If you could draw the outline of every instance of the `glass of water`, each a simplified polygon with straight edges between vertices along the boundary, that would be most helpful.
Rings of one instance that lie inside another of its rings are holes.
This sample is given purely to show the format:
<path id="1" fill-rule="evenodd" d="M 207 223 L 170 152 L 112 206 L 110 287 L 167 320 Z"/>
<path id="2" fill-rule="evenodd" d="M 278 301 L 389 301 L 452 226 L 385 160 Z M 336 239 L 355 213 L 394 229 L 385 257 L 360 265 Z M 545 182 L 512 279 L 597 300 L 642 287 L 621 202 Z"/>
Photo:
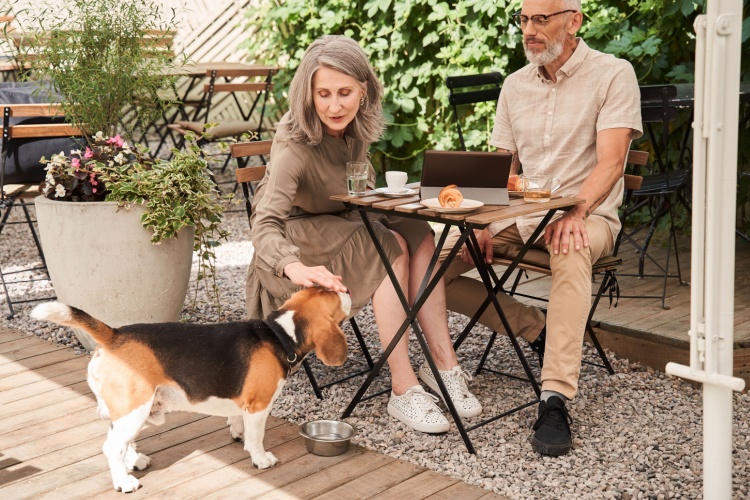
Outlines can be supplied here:
<path id="1" fill-rule="evenodd" d="M 365 194 L 369 172 L 369 163 L 365 162 L 359 162 L 351 161 L 346 163 L 347 186 L 349 196 L 362 196 Z"/>

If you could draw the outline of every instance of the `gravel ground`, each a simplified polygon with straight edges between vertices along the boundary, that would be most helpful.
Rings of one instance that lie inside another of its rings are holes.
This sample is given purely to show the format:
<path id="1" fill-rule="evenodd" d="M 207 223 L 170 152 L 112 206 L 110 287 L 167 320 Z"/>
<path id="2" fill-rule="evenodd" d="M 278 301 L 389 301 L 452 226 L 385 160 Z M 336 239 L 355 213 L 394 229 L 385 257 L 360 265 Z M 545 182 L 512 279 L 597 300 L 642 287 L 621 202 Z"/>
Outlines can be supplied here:
<path id="1" fill-rule="evenodd" d="M 702 405 L 701 390 L 685 382 L 609 354 L 617 374 L 611 377 L 602 369 L 586 365 L 582 369 L 579 394 L 570 405 L 574 442 L 572 452 L 561 458 L 542 457 L 531 450 L 530 439 L 537 409 L 532 406 L 469 433 L 478 454 L 468 454 L 454 426 L 447 435 L 431 436 L 411 430 L 386 414 L 387 397 L 377 397 L 362 403 L 348 420 L 358 428 L 356 444 L 402 459 L 516 499 L 537 498 L 702 498 Z M 244 287 L 246 268 L 253 252 L 245 212 L 227 213 L 224 223 L 233 234 L 231 241 L 218 248 L 219 286 L 222 294 L 223 318 L 204 304 L 184 308 L 184 319 L 201 323 L 244 318 Z M 273 415 L 298 423 L 315 418 L 339 418 L 363 378 L 357 378 L 325 390 L 322 402 L 314 397 L 306 375 L 301 371 L 291 378 L 274 408 Z M 733 444 L 733 498 L 750 498 L 750 394 L 734 394 Z M 470 386 L 485 407 L 483 416 L 492 416 L 532 399 L 533 393 L 529 385 L 485 372 L 476 377 Z M 27 317 L 32 304 L 16 304 L 16 318 L 8 320 L 4 294 L 0 299 L 1 324 L 53 342 L 58 342 L 86 355 L 69 330 L 32 321 Z M 0 256 L 4 272 L 21 269 L 39 260 L 25 226 L 7 226 L 1 235 Z M 490 332 L 477 327 L 458 352 L 461 365 L 473 372 Z M 331 369 L 314 362 L 315 375 L 323 382 L 363 364 L 361 353 L 351 337 L 350 359 L 343 368 Z M 499 339 L 489 363 L 521 374 L 521 368 L 506 339 Z M 48 281 L 36 281 L 11 286 L 12 296 L 30 298 L 50 297 L 53 292 Z M 371 310 L 367 309 L 356 318 L 373 353 L 380 351 Z M 467 318 L 450 313 L 451 332 L 460 332 Z M 416 341 L 411 343 L 415 368 L 422 360 Z M 387 368 L 374 386 L 387 388 Z M 22 273 L 13 279 L 27 279 L 34 274 Z M 587 349 L 586 356 L 592 360 L 595 354 Z M 465 421 L 470 426 L 482 417 Z"/>

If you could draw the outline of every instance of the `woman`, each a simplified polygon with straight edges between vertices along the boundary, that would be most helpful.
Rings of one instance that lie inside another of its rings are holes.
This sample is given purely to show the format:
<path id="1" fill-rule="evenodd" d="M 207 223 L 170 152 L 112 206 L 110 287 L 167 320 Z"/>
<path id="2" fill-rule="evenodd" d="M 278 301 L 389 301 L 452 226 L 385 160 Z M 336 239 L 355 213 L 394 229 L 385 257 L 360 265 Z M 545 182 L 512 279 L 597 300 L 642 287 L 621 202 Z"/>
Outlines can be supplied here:
<path id="1" fill-rule="evenodd" d="M 347 192 L 345 166 L 347 161 L 367 161 L 369 144 L 378 140 L 384 129 L 381 100 L 383 89 L 363 51 L 354 40 L 342 36 L 324 36 L 313 42 L 307 50 L 291 83 L 289 93 L 289 111 L 281 120 L 271 150 L 271 163 L 257 189 L 253 203 L 252 234 L 255 253 L 248 272 L 247 305 L 249 318 L 261 318 L 276 309 L 298 289 L 317 285 L 338 291 L 351 291 L 353 316 L 371 299 L 381 342 L 386 347 L 404 320 L 405 313 L 361 219 L 356 213 L 346 211 L 343 203 L 331 201 L 329 196 Z M 374 227 L 405 293 L 412 302 L 434 249 L 434 236 L 426 222 L 383 216 L 374 218 Z M 420 386 L 408 357 L 408 335 L 404 335 L 388 360 L 392 378 L 392 392 L 388 407 L 388 413 L 417 430 L 434 433 L 447 431 L 450 425 L 435 403 L 437 399 Z M 459 415 L 474 416 L 481 412 L 481 406 L 465 384 L 471 378 L 459 368 L 450 339 L 447 323 L 444 288 L 442 280 L 417 316 Z M 420 370 L 420 379 L 440 393 L 428 365 L 424 364 Z M 370 170 L 369 188 L 374 188 L 374 171 Z"/>

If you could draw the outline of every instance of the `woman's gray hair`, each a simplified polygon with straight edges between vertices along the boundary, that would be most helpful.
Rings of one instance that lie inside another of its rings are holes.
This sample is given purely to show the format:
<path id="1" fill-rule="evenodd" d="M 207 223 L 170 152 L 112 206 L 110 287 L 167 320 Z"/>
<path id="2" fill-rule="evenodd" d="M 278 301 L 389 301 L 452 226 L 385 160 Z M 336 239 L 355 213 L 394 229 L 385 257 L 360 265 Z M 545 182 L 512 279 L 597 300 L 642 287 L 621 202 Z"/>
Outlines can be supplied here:
<path id="1" fill-rule="evenodd" d="M 327 35 L 317 39 L 308 47 L 292 80 L 289 90 L 289 112 L 279 125 L 278 134 L 285 138 L 311 145 L 317 145 L 322 141 L 324 133 L 323 125 L 315 110 L 312 85 L 315 72 L 322 66 L 338 71 L 354 78 L 361 84 L 364 95 L 364 102 L 350 124 L 346 127 L 346 134 L 356 137 L 369 144 L 379 140 L 385 129 L 385 121 L 382 110 L 383 87 L 368 60 L 366 55 L 357 42 L 348 37 L 336 35 Z"/>

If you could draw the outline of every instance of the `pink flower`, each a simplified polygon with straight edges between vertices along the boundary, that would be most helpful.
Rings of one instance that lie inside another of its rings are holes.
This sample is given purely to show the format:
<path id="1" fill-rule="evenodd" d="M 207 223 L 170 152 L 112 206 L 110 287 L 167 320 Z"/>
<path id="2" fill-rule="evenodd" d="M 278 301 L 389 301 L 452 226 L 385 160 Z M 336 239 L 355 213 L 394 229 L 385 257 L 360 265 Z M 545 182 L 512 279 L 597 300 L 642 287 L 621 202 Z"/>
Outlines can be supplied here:
<path id="1" fill-rule="evenodd" d="M 124 143 L 122 139 L 119 134 L 115 136 L 108 139 L 106 140 L 107 144 L 111 144 L 116 146 L 118 147 L 122 147 Z"/>
<path id="2" fill-rule="evenodd" d="M 88 147 L 87 147 L 84 154 L 84 159 L 90 159 L 94 156 L 92 150 Z"/>
<path id="3" fill-rule="evenodd" d="M 93 188 L 92 189 L 92 193 L 97 193 L 97 189 L 95 187 Z"/>
<path id="4" fill-rule="evenodd" d="M 71 164 L 74 168 L 78 169 L 80 166 L 80 159 L 76 157 L 72 157 L 74 158 L 71 158 Z"/>

